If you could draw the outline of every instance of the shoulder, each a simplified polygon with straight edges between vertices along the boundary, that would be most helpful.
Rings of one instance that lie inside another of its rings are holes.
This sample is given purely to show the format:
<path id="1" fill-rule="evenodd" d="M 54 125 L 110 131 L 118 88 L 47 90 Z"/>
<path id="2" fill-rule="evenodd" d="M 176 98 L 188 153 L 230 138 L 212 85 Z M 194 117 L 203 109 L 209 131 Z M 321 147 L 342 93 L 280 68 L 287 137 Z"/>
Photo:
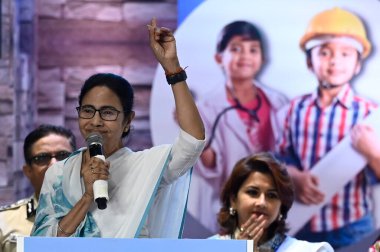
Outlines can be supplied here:
<path id="1" fill-rule="evenodd" d="M 312 93 L 308 93 L 303 95 L 297 96 L 291 99 L 287 106 L 283 106 L 286 108 L 288 114 L 289 113 L 294 113 L 294 111 L 296 111 L 300 109 L 302 109 L 310 105 L 311 104 L 313 104 L 313 100 L 314 102 L 316 96 Z"/>
<path id="2" fill-rule="evenodd" d="M 287 236 L 287 237 L 282 244 L 279 251 L 285 252 L 286 251 L 290 251 L 295 252 L 299 251 L 320 252 L 332 252 L 334 251 L 330 244 L 326 242 L 317 242 L 315 243 L 297 239 L 289 236 Z"/>
<path id="3" fill-rule="evenodd" d="M 299 103 L 305 101 L 305 100 L 314 99 L 312 98 L 317 96 L 313 93 L 306 93 L 308 94 L 304 94 L 302 95 L 296 96 L 290 100 L 290 103 L 293 104 Z"/>
<path id="4" fill-rule="evenodd" d="M 7 246 L 11 244 L 15 245 L 17 235 L 18 236 L 29 236 L 34 223 L 34 213 L 28 216 L 28 212 L 31 207 L 29 204 L 34 198 L 26 198 L 18 201 L 12 204 L 6 206 L 2 206 L 0 212 L 0 237 L 2 241 L 2 247 Z M 10 250 L 3 250 L 6 251 L 10 251 Z M 12 252 L 16 250 L 11 250 Z M 1 246 L 0 249 L 1 252 Z"/>
<path id="5" fill-rule="evenodd" d="M 28 214 L 28 210 L 33 208 L 28 203 L 34 199 L 23 199 L 14 203 L 0 207 L 0 224 L 1 232 L 5 233 L 14 232 L 22 234 L 29 234 L 34 218 L 29 218 Z"/>
<path id="6" fill-rule="evenodd" d="M 355 94 L 354 97 L 354 101 L 358 102 L 359 103 L 365 104 L 370 109 L 376 109 L 378 106 L 378 104 L 372 100 L 369 99 L 357 94 Z"/>
<path id="7" fill-rule="evenodd" d="M 278 109 L 289 102 L 289 99 L 282 93 L 281 92 L 270 87 L 262 84 L 263 83 L 256 82 L 257 87 L 262 91 L 273 107 L 274 109 Z"/>
<path id="8" fill-rule="evenodd" d="M 313 99 L 312 98 L 312 94 L 306 94 L 304 95 L 295 97 L 278 109 L 277 114 L 277 115 L 281 115 L 285 118 L 287 116 L 291 116 L 295 111 L 296 110 L 300 109 L 305 106 L 305 101 Z"/>
<path id="9" fill-rule="evenodd" d="M 225 89 L 223 88 L 219 88 L 221 89 L 213 90 L 214 91 L 208 93 L 198 100 L 197 105 L 199 107 L 201 107 L 201 109 L 205 109 L 209 108 L 209 109 L 222 107 L 228 106 L 228 103 Z"/>
<path id="10" fill-rule="evenodd" d="M 22 199 L 16 202 L 6 205 L 0 206 L 0 212 L 3 212 L 9 210 L 15 210 L 20 208 L 25 205 L 29 204 L 27 203 L 32 199 L 30 198 L 24 198 L 26 199 Z"/>

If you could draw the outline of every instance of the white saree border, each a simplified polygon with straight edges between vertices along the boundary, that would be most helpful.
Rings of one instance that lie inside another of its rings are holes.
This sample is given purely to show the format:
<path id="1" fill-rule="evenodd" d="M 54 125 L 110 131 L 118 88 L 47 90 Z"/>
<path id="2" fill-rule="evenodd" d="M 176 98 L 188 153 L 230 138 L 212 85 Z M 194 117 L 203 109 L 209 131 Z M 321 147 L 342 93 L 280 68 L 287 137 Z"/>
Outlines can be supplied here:
<path id="1" fill-rule="evenodd" d="M 315 175 L 319 178 L 319 188 L 325 195 L 325 200 L 321 204 L 315 205 L 305 205 L 295 201 L 289 212 L 287 220 L 290 228 L 289 234 L 293 235 L 300 229 L 340 190 L 362 170 L 366 166 L 367 162 L 365 158 L 352 147 L 350 137 L 348 134 L 344 139 L 329 152 L 311 169 L 311 173 Z M 364 123 L 373 127 L 379 136 L 380 122 L 380 109 L 376 109 L 362 121 Z"/>
<path id="2" fill-rule="evenodd" d="M 145 219 L 146 213 L 149 213 L 151 205 L 153 210 L 155 206 L 149 203 L 156 202 L 155 191 L 158 188 L 163 170 L 167 162 L 172 145 L 161 145 L 139 152 L 132 152 L 125 158 L 110 161 L 117 170 L 111 170 L 111 179 L 109 180 L 110 194 L 109 209 L 101 210 L 96 209 L 92 212 L 98 226 L 102 233 L 102 237 L 128 238 L 132 238 L 140 235 L 141 228 L 145 223 Z M 109 223 L 115 223 L 111 229 Z"/>
<path id="3" fill-rule="evenodd" d="M 191 174 L 190 170 L 169 185 L 167 185 L 159 190 L 155 198 L 155 201 L 150 211 L 148 219 L 149 235 L 152 238 L 173 238 L 171 239 L 181 238 L 183 229 L 184 216 L 185 214 L 190 183 Z"/>

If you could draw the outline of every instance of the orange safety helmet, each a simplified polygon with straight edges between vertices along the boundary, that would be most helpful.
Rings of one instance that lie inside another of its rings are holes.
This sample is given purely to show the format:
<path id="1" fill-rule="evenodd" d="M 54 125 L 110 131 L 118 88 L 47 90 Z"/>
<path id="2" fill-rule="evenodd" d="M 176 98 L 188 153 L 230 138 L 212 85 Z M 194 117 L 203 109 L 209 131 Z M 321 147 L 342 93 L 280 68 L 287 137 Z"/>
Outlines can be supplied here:
<path id="1" fill-rule="evenodd" d="M 371 50 L 371 44 L 367 38 L 365 28 L 363 23 L 359 17 L 350 12 L 337 7 L 327 10 L 322 12 L 316 15 L 310 22 L 304 35 L 301 39 L 300 43 L 300 47 L 306 52 L 306 48 L 305 46 L 307 42 L 315 38 L 319 37 L 332 35 L 333 36 L 347 36 L 352 38 L 358 41 L 363 47 L 362 58 L 366 58 L 369 54 Z"/>

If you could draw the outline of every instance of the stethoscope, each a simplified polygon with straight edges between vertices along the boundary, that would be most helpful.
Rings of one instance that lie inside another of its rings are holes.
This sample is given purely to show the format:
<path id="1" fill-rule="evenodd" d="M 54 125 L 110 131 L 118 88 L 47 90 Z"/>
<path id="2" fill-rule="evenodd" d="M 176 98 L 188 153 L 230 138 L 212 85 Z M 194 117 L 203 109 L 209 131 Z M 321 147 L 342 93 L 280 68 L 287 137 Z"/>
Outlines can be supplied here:
<path id="1" fill-rule="evenodd" d="M 262 103 L 261 98 L 259 94 L 257 94 L 256 96 L 257 102 L 258 100 L 257 105 L 255 108 L 251 109 L 244 107 L 236 97 L 237 96 L 233 96 L 233 99 L 235 103 L 236 104 L 225 108 L 220 112 L 217 115 L 212 126 L 211 133 L 210 137 L 204 149 L 205 150 L 210 147 L 213 140 L 215 136 L 215 132 L 218 124 L 222 116 L 229 111 L 234 109 L 239 110 L 245 112 L 258 123 L 260 122 L 258 115 L 258 111 L 261 107 Z"/>

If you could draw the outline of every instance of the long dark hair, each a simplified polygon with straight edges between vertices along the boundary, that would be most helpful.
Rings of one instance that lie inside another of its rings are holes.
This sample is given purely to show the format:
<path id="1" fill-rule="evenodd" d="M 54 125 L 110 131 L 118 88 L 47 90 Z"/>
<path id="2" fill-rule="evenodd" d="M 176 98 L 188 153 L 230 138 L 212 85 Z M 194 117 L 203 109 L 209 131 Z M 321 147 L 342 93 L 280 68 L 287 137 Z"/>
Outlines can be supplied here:
<path id="1" fill-rule="evenodd" d="M 269 153 L 258 153 L 244 158 L 237 162 L 230 176 L 224 185 L 221 196 L 222 207 L 218 215 L 218 221 L 222 229 L 222 233 L 227 234 L 234 234 L 238 224 L 238 219 L 237 215 L 230 215 L 229 210 L 231 206 L 230 200 L 237 197 L 237 195 L 242 185 L 251 174 L 256 171 L 261 173 L 268 174 L 272 177 L 281 202 L 280 212 L 283 217 L 273 222 L 268 228 L 268 234 L 271 238 L 275 233 L 285 234 L 288 230 L 285 221 L 287 217 L 287 214 L 293 203 L 294 199 L 294 187 L 291 179 L 286 169 L 274 156 Z"/>

